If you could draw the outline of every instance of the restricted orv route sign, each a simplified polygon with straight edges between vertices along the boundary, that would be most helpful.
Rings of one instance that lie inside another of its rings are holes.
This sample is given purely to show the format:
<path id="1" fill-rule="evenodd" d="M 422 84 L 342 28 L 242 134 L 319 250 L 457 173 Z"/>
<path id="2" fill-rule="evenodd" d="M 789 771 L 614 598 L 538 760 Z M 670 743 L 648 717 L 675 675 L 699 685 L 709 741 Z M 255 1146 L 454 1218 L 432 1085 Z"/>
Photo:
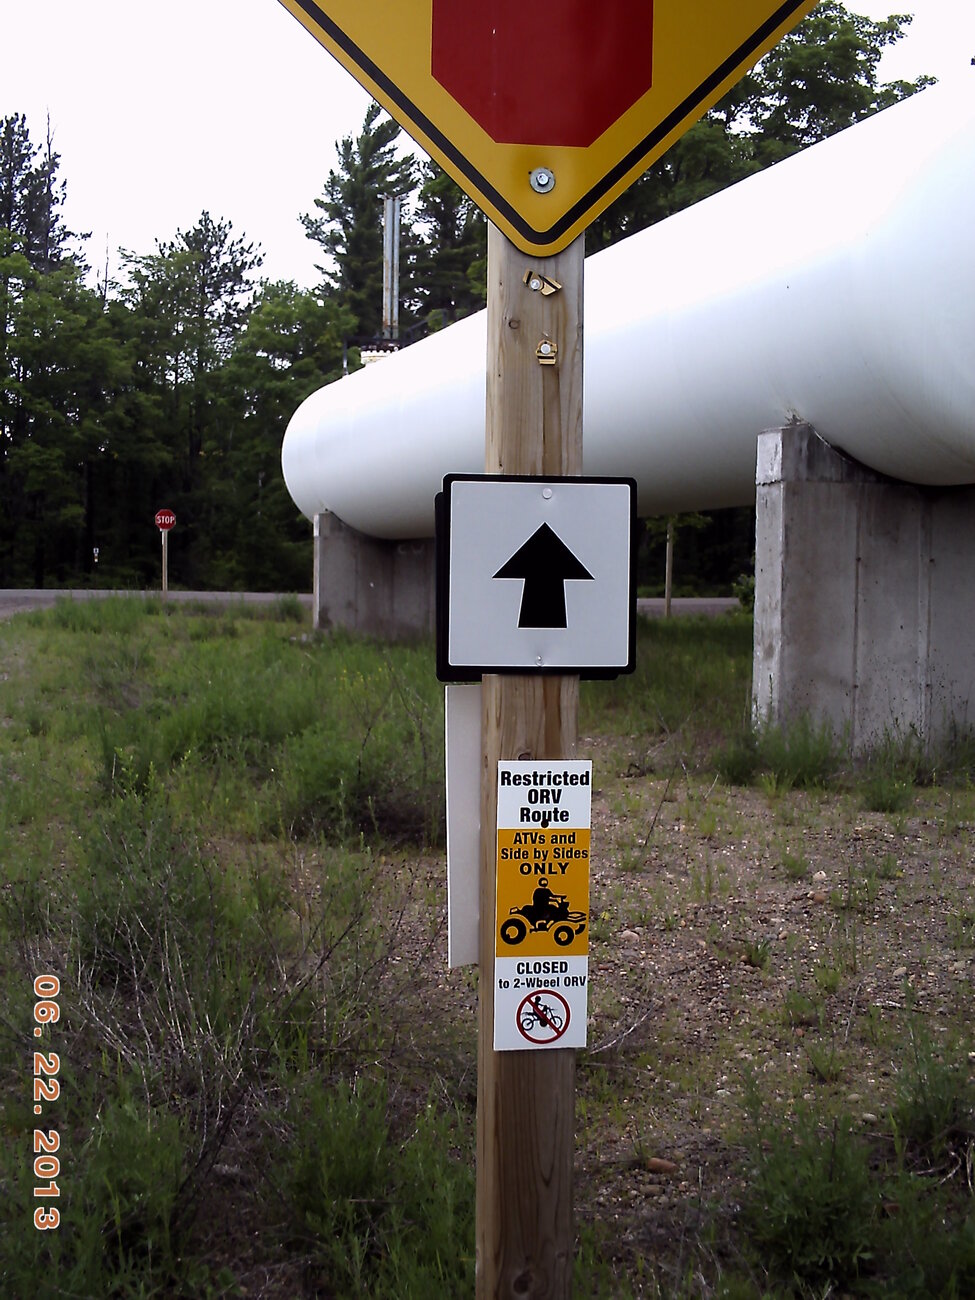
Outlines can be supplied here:
<path id="1" fill-rule="evenodd" d="M 549 255 L 565 247 L 815 4 L 815 0 L 604 0 L 568 0 L 530 5 L 518 0 L 280 0 L 363 85 L 523 251 Z"/>

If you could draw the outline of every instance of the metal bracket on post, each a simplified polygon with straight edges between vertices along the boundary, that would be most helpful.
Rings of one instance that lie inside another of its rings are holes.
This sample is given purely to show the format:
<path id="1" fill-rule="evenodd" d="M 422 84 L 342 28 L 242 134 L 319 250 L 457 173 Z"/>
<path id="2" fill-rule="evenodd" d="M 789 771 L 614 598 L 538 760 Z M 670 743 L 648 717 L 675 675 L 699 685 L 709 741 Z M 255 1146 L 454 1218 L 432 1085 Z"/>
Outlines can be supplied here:
<path id="1" fill-rule="evenodd" d="M 524 274 L 523 281 L 530 290 L 541 293 L 542 297 L 548 297 L 562 290 L 562 284 L 530 267 Z"/>

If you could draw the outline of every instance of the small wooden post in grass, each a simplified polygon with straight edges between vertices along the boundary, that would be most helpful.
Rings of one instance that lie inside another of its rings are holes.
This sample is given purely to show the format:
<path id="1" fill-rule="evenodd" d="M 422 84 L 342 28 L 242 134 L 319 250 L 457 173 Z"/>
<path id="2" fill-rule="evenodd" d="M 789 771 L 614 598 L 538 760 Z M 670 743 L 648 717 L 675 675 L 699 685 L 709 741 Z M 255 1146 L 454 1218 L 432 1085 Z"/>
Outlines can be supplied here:
<path id="1" fill-rule="evenodd" d="M 569 1297 L 572 1273 L 575 1051 L 568 1049 L 494 1052 L 497 765 L 500 759 L 542 760 L 573 757 L 577 738 L 578 676 L 483 676 L 482 681 L 482 748 L 477 1153 L 477 1300 Z M 489 474 L 579 475 L 582 468 L 583 236 L 555 256 L 541 258 L 522 253 L 492 225 L 488 243 L 488 349 L 485 472 Z M 530 270 L 561 288 L 543 294 L 524 279 Z"/>

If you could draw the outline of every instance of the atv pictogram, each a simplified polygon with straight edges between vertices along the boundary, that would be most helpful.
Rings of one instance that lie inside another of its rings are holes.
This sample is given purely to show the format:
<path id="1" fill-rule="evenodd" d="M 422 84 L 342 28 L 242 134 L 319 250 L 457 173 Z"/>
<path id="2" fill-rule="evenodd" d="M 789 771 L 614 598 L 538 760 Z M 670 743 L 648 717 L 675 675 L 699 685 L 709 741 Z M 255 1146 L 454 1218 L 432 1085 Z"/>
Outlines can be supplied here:
<path id="1" fill-rule="evenodd" d="M 569 911 L 567 896 L 550 893 L 544 878 L 535 891 L 532 903 L 510 908 L 510 916 L 500 926 L 500 938 L 508 945 L 515 946 L 521 943 L 529 933 L 551 932 L 556 945 L 566 948 L 586 927 L 586 913 L 581 911 Z"/>

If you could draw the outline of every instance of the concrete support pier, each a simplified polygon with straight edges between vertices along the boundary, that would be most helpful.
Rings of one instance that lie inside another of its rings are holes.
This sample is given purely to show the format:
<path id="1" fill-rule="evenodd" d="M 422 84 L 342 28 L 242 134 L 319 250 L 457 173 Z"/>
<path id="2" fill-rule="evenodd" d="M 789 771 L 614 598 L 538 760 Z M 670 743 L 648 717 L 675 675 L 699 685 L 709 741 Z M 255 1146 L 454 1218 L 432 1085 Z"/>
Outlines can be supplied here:
<path id="1" fill-rule="evenodd" d="M 435 553 L 433 540 L 392 541 L 370 537 L 353 529 L 329 511 L 314 517 L 314 572 L 313 619 L 316 630 L 341 628 L 393 641 L 405 640 L 432 634 L 435 627 Z"/>
<path id="2" fill-rule="evenodd" d="M 758 439 L 753 710 L 756 720 L 782 725 L 806 713 L 815 723 L 827 719 L 855 753 L 869 750 L 886 736 L 918 735 L 934 746 L 953 732 L 975 724 L 975 487 L 926 488 L 886 479 L 831 448 L 809 425 L 797 424 L 762 432 Z"/>

